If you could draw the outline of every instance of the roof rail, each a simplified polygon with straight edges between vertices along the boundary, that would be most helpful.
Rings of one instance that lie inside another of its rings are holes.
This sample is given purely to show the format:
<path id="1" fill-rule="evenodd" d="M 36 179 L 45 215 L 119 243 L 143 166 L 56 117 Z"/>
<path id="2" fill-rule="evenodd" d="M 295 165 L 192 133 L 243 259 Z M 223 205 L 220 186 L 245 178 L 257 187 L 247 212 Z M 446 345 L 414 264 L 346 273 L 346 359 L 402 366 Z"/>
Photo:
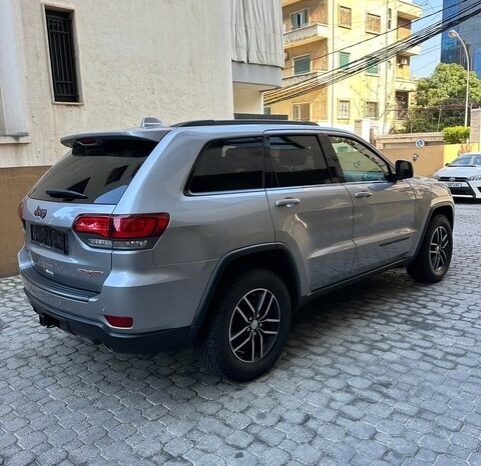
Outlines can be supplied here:
<path id="1" fill-rule="evenodd" d="M 247 119 L 243 120 L 242 119 L 238 120 L 197 120 L 182 122 L 171 125 L 173 127 L 187 127 L 210 126 L 242 125 L 248 125 L 252 124 L 267 125 L 265 124 L 274 125 L 301 125 L 318 126 L 318 124 L 314 122 L 305 122 L 284 120 L 268 119 Z"/>

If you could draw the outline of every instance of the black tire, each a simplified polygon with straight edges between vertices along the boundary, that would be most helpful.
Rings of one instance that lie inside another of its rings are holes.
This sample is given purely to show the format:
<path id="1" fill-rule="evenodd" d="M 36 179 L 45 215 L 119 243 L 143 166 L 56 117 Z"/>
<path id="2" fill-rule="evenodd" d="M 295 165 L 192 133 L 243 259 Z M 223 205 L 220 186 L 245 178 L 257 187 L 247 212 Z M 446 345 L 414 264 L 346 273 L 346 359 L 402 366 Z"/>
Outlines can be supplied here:
<path id="1" fill-rule="evenodd" d="M 254 379 L 269 371 L 279 357 L 285 345 L 290 327 L 291 315 L 291 302 L 289 293 L 284 283 L 280 277 L 266 268 L 246 271 L 228 284 L 216 304 L 211 323 L 201 349 L 201 358 L 203 365 L 207 370 L 235 381 L 246 382 Z M 248 342 L 235 353 L 235 349 L 249 338 Z M 239 336 L 230 343 L 230 338 L 240 332 Z M 263 333 L 278 331 L 275 336 Z M 270 322 L 278 319 L 272 318 L 278 315 L 280 322 Z M 252 350 L 254 350 L 254 360 L 252 363 Z M 271 294 L 274 298 L 271 303 L 270 299 Z M 262 320 L 264 312 L 267 316 Z M 248 300 L 252 307 L 247 306 Z M 243 300 L 247 295 L 247 301 Z M 252 317 L 252 321 L 247 321 Z"/>
<path id="2" fill-rule="evenodd" d="M 407 267 L 408 274 L 416 281 L 424 283 L 434 283 L 442 281 L 448 271 L 451 262 L 453 247 L 452 228 L 448 219 L 443 215 L 436 215 L 431 221 L 426 232 L 422 243 L 414 262 Z M 446 245 L 439 254 L 436 254 L 434 244 L 442 237 L 436 236 L 439 231 L 443 234 L 447 234 L 447 241 Z M 436 258 L 441 255 L 438 266 L 436 268 Z"/>

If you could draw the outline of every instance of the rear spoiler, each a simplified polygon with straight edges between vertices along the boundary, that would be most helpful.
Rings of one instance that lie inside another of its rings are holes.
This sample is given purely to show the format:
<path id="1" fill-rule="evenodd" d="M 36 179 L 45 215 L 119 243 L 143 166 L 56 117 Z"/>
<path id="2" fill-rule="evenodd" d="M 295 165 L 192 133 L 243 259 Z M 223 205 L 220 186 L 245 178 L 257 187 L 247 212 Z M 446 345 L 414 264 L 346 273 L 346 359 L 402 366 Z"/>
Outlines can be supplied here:
<path id="1" fill-rule="evenodd" d="M 98 139 L 136 139 L 157 142 L 159 142 L 167 132 L 172 130 L 172 128 L 161 128 L 157 127 L 154 129 L 147 129 L 137 128 L 130 130 L 123 131 L 101 132 L 82 133 L 78 134 L 70 135 L 61 138 L 60 141 L 66 147 L 72 148 L 75 143 L 85 141 L 84 145 L 89 143 L 86 141 Z"/>

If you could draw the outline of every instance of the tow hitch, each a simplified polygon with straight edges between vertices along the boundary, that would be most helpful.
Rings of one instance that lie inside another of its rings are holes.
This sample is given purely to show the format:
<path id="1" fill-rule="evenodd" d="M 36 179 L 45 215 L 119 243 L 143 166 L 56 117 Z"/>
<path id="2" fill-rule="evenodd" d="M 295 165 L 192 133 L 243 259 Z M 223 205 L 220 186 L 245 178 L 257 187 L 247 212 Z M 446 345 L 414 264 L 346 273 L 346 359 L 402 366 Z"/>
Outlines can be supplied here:
<path id="1" fill-rule="evenodd" d="M 55 327 L 59 327 L 60 325 L 59 321 L 56 319 L 50 316 L 45 314 L 41 314 L 40 316 L 39 314 L 39 324 L 43 326 L 49 328 Z"/>

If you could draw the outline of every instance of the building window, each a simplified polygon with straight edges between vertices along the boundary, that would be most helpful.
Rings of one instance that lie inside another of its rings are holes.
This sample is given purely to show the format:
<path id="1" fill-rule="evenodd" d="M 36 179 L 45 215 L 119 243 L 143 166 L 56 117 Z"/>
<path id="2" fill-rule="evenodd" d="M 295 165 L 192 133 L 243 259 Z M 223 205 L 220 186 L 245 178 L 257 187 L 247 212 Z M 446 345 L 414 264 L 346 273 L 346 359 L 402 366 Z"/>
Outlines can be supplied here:
<path id="1" fill-rule="evenodd" d="M 339 10 L 338 25 L 342 27 L 349 27 L 349 29 L 352 25 L 352 9 L 347 7 L 341 6 L 339 6 Z"/>
<path id="2" fill-rule="evenodd" d="M 58 102 L 79 102 L 79 97 L 73 35 L 72 26 L 72 12 L 59 11 L 46 9 L 46 19 L 52 79 L 53 84 L 54 100 Z"/>
<path id="3" fill-rule="evenodd" d="M 338 106 L 337 104 L 338 109 L 337 111 L 338 115 L 338 119 L 342 119 L 349 120 L 350 118 L 350 100 L 338 100 Z"/>
<path id="4" fill-rule="evenodd" d="M 339 67 L 343 70 L 347 70 L 349 66 L 350 60 L 350 53 L 344 52 L 340 52 L 339 55 Z"/>
<path id="5" fill-rule="evenodd" d="M 410 65 L 410 61 L 409 57 L 403 56 L 397 56 L 397 65 L 400 67 L 408 66 Z"/>
<path id="6" fill-rule="evenodd" d="M 396 119 L 401 120 L 402 120 L 407 118 L 409 103 L 409 93 L 404 91 L 397 91 L 395 95 L 396 105 Z"/>
<path id="7" fill-rule="evenodd" d="M 294 70 L 294 74 L 296 75 L 308 73 L 311 71 L 311 59 L 309 55 L 305 56 L 293 58 Z"/>
<path id="8" fill-rule="evenodd" d="M 368 13 L 367 15 L 366 30 L 367 32 L 379 34 L 381 31 L 381 18 L 380 16 Z"/>
<path id="9" fill-rule="evenodd" d="M 297 29 L 302 28 L 308 26 L 309 22 L 309 14 L 307 9 L 306 9 L 299 12 L 297 12 L 291 15 L 291 19 L 292 29 Z"/>
<path id="10" fill-rule="evenodd" d="M 389 31 L 392 27 L 392 9 L 390 8 L 388 8 L 388 21 L 387 26 Z"/>
<path id="11" fill-rule="evenodd" d="M 301 104 L 294 104 L 293 107 L 293 119 L 296 121 L 310 121 L 311 117 L 311 107 L 309 103 L 303 103 Z"/>
<path id="12" fill-rule="evenodd" d="M 378 102 L 374 102 L 370 101 L 372 102 L 366 102 L 365 111 L 365 117 L 368 118 L 378 118 Z"/>
<path id="13" fill-rule="evenodd" d="M 379 64 L 377 63 L 370 63 L 366 71 L 367 74 L 370 75 L 374 75 L 378 76 L 379 74 Z"/>

